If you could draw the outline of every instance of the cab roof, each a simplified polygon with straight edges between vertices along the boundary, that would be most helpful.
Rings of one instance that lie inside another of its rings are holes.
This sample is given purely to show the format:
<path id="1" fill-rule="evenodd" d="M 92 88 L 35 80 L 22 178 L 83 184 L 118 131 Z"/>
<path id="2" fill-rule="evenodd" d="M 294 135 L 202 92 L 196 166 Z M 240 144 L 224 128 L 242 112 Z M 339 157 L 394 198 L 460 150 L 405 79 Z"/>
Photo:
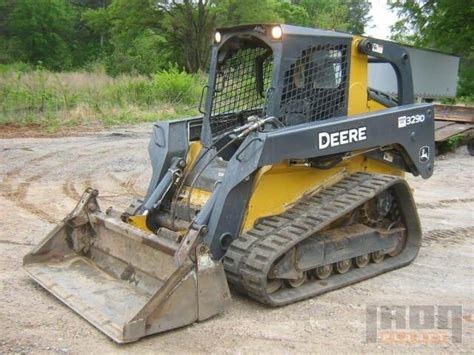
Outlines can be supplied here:
<path id="1" fill-rule="evenodd" d="M 330 30 L 317 29 L 313 28 L 298 26 L 274 23 L 267 23 L 263 24 L 247 24 L 225 27 L 218 28 L 217 31 L 224 33 L 230 33 L 234 32 L 236 33 L 244 31 L 246 32 L 249 31 L 262 32 L 262 30 L 276 26 L 280 26 L 284 35 L 300 36 L 323 37 L 351 38 L 353 38 L 353 35 L 347 33 Z"/>

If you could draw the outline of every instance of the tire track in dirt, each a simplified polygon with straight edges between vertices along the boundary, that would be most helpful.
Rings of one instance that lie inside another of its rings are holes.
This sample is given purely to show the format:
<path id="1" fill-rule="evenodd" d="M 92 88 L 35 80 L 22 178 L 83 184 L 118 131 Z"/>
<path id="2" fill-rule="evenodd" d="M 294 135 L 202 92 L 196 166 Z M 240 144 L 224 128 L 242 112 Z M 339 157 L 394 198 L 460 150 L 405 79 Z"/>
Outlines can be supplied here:
<path id="1" fill-rule="evenodd" d="M 36 158 L 31 159 L 23 164 L 23 166 L 13 169 L 6 173 L 5 177 L 0 185 L 0 195 L 11 201 L 17 206 L 35 215 L 41 219 L 53 224 L 57 223 L 61 220 L 45 211 L 33 203 L 26 201 L 28 190 L 33 183 L 48 175 L 52 171 L 60 167 L 64 166 L 64 162 L 55 165 L 42 170 L 41 172 L 22 181 L 17 185 L 15 187 L 13 182 L 16 178 L 20 178 L 23 171 L 32 164 L 36 165 L 54 156 L 58 156 L 62 153 L 70 150 L 70 148 L 66 149 L 62 149 L 51 152 Z M 67 196 L 77 201 L 80 199 L 80 195 L 75 188 L 72 179 L 69 183 L 67 180 L 63 187 L 63 192 Z M 94 152 L 89 154 L 82 154 L 81 158 L 89 159 L 91 155 L 97 154 Z"/>
<path id="2" fill-rule="evenodd" d="M 474 234 L 474 225 L 469 227 L 463 227 L 448 229 L 435 229 L 424 233 L 422 241 L 424 246 L 428 246 L 434 244 L 441 244 L 445 245 L 456 244 L 461 244 L 465 240 L 472 237 Z"/>
<path id="3" fill-rule="evenodd" d="M 93 164 L 90 160 L 91 153 L 83 153 L 78 156 L 85 161 L 90 171 L 88 172 L 81 185 L 80 188 L 77 188 L 75 177 L 68 177 L 62 186 L 62 190 L 65 195 L 75 201 L 79 200 L 84 190 L 89 187 L 94 188 L 95 181 L 92 177 L 93 172 L 99 171 L 105 165 L 103 164 L 111 159 L 95 159 Z M 138 177 L 144 172 L 140 172 L 134 174 L 125 181 L 120 179 L 111 173 L 107 173 L 108 178 L 109 177 L 129 194 L 138 195 L 142 195 L 143 191 L 138 191 L 136 187 L 135 188 Z M 109 138 L 100 144 L 106 144 L 98 147 L 94 147 L 94 152 L 91 154 L 103 157 L 110 153 L 112 159 L 116 157 L 114 147 L 117 143 L 116 139 L 111 140 Z M 114 194 L 113 197 L 121 196 L 123 194 Z M 103 178 L 99 178 L 98 180 L 103 180 Z M 102 196 L 100 197 L 104 198 L 107 196 Z M 107 146 L 112 144 L 112 147 Z"/>
<path id="4" fill-rule="evenodd" d="M 71 147 L 65 148 L 53 151 L 46 154 L 35 157 L 23 163 L 23 165 L 9 171 L 5 173 L 5 176 L 2 180 L 2 184 L 9 184 L 14 178 L 19 177 L 24 169 L 30 165 L 40 163 L 52 157 L 60 155 L 62 153 L 70 151 L 79 147 L 73 146 Z M 73 163 L 77 163 L 78 159 L 80 160 L 84 159 L 88 162 L 91 155 L 96 155 L 99 153 L 106 153 L 111 151 L 111 149 L 106 147 L 99 151 L 98 152 L 97 147 L 89 146 L 90 148 L 94 150 L 92 153 L 85 152 L 79 153 Z M 103 144 L 108 144 L 112 145 L 116 144 L 116 141 L 107 141 Z M 64 165 L 64 162 L 61 163 L 49 169 L 53 169 Z M 84 147 L 81 147 L 82 150 Z"/>
<path id="5" fill-rule="evenodd" d="M 76 187 L 75 182 L 72 177 L 68 177 L 66 181 L 62 186 L 62 190 L 65 195 L 76 201 L 78 201 L 82 195 L 82 191 L 89 187 L 94 188 L 94 183 L 92 177 L 92 173 L 88 173 L 86 177 L 83 181 L 81 188 L 81 193 Z M 112 173 L 107 173 L 107 176 L 113 181 L 128 194 L 139 196 L 143 195 L 145 193 L 143 191 L 139 191 L 136 186 L 137 180 L 142 174 L 142 172 L 134 174 L 127 179 L 123 180 L 119 178 Z M 114 194 L 113 197 L 120 196 L 124 194 Z M 109 195 L 105 196 L 100 195 L 101 198 L 105 198 Z M 98 166 L 102 165 L 101 163 L 97 163 Z"/>
<path id="6" fill-rule="evenodd" d="M 75 201 L 79 201 L 82 196 L 83 193 L 87 188 L 92 187 L 91 174 L 90 172 L 86 174 L 86 175 L 82 182 L 80 189 L 76 188 L 76 181 L 74 181 L 74 177 L 69 176 L 63 184 L 62 186 L 62 190 L 63 194 Z"/>
<path id="7" fill-rule="evenodd" d="M 47 174 L 44 172 L 33 176 L 20 183 L 15 190 L 9 194 L 3 195 L 8 199 L 16 204 L 17 206 L 26 210 L 40 218 L 50 223 L 56 223 L 60 221 L 52 215 L 39 208 L 35 205 L 31 203 L 26 201 L 28 190 L 30 186 L 33 182 L 37 181 Z"/>
<path id="8" fill-rule="evenodd" d="M 121 187 L 125 189 L 127 192 L 133 196 L 144 196 L 144 192 L 141 187 L 137 189 L 136 185 L 137 181 L 137 180 L 142 174 L 142 172 L 138 173 L 135 173 L 130 176 L 127 180 L 123 180 L 118 177 L 114 174 L 112 173 L 108 173 L 107 176 Z M 137 190 L 140 189 L 141 191 Z"/>
<path id="9" fill-rule="evenodd" d="M 417 208 L 434 209 L 446 207 L 449 207 L 449 205 L 457 203 L 467 203 L 474 202 L 474 198 L 463 198 L 459 199 L 449 199 L 426 203 L 417 203 Z"/>
<path id="10" fill-rule="evenodd" d="M 38 173 L 23 180 L 22 175 L 27 168 L 38 165 L 42 162 L 56 156 L 60 156 L 61 154 L 78 148 L 74 146 L 70 147 L 61 149 L 57 149 L 50 152 L 28 160 L 18 167 L 11 170 L 6 173 L 0 184 L 0 195 L 11 201 L 17 206 L 25 210 L 50 223 L 55 223 L 60 222 L 58 218 L 37 205 L 37 204 L 26 201 L 30 185 L 46 176 L 51 172 L 69 163 L 63 160 L 60 163 L 43 169 Z M 109 145 L 115 145 L 116 141 L 100 142 L 106 146 L 90 146 L 91 152 L 83 152 L 76 157 L 72 162 L 75 164 L 80 164 L 78 160 L 87 162 L 87 166 L 90 166 L 91 156 L 95 156 L 99 153 L 108 153 L 112 151 L 114 147 L 106 147 Z M 79 200 L 81 195 L 76 188 L 74 179 L 78 176 L 68 176 L 61 189 L 64 195 L 75 201 Z M 120 185 L 130 192 L 137 192 L 134 188 L 137 177 L 131 177 L 125 184 Z M 91 172 L 89 172 L 86 177 L 83 185 L 87 186 L 91 186 Z M 94 166 L 99 166 L 103 164 L 99 159 Z M 22 179 L 20 182 L 15 184 L 15 179 Z"/>
<path id="11" fill-rule="evenodd" d="M 57 152 L 52 152 L 41 156 L 37 158 L 30 159 L 21 166 L 13 169 L 7 172 L 6 173 L 0 185 L 0 195 L 4 196 L 6 194 L 11 194 L 5 191 L 12 191 L 12 182 L 15 178 L 20 177 L 22 172 L 27 166 L 41 162 L 53 156 L 62 151 L 55 151 Z M 64 151 L 66 150 L 61 150 Z"/>
<path id="12" fill-rule="evenodd" d="M 19 242 L 8 240 L 0 239 L 0 244 L 9 244 L 13 245 L 30 246 L 34 246 L 37 244 L 26 242 Z"/>
<path id="13" fill-rule="evenodd" d="M 40 209 L 33 204 L 25 201 L 29 187 L 33 182 L 37 181 L 47 174 L 47 170 L 30 177 L 25 180 L 20 182 L 18 185 L 14 186 L 13 182 L 15 178 L 19 178 L 24 170 L 31 165 L 40 163 L 66 150 L 66 149 L 48 153 L 36 158 L 31 159 L 24 163 L 23 166 L 13 169 L 5 174 L 5 177 L 0 185 L 0 195 L 11 201 L 17 206 L 25 210 L 50 223 L 56 223 L 59 221 L 55 217 Z"/>
<path id="14" fill-rule="evenodd" d="M 92 185 L 91 180 L 92 173 L 98 171 L 104 164 L 107 160 L 107 155 L 114 156 L 114 148 L 117 144 L 117 140 L 109 140 L 91 144 L 66 144 L 67 148 L 61 147 L 49 146 L 50 152 L 28 159 L 19 166 L 5 173 L 3 178 L 0 182 L 0 195 L 15 204 L 16 206 L 29 212 L 41 219 L 54 224 L 59 222 L 59 218 L 51 211 L 47 211 L 47 203 L 43 203 L 40 198 L 33 201 L 27 200 L 29 190 L 34 183 L 63 167 L 71 163 L 78 166 L 82 165 L 87 167 L 87 173 L 84 179 L 77 175 L 66 174 L 66 180 L 60 186 L 62 194 L 76 202 L 79 200 L 82 194 L 82 189 Z M 113 176 L 120 187 L 124 189 L 127 194 L 138 195 L 144 194 L 136 189 L 137 180 L 141 173 L 136 173 L 124 181 Z M 58 158 L 59 163 L 44 167 L 40 164 L 54 157 Z M 66 152 L 76 152 L 80 153 L 73 159 L 65 159 L 61 156 Z M 31 169 L 36 174 L 29 176 Z M 98 156 L 102 158 L 93 159 L 93 156 Z M 81 188 L 76 187 L 80 184 Z"/>
<path id="15" fill-rule="evenodd" d="M 99 166 L 100 168 L 103 164 L 103 161 L 99 160 L 95 161 L 95 165 L 90 163 L 91 157 L 97 155 L 97 151 L 91 152 L 93 153 L 80 154 L 79 157 L 82 161 L 83 158 L 89 169 L 89 170 L 82 179 L 77 179 L 80 177 L 76 175 L 72 176 L 68 176 L 62 186 L 62 191 L 64 195 L 70 198 L 75 201 L 78 201 L 81 197 L 83 193 L 87 188 L 91 187 L 93 188 L 92 176 L 93 172 L 97 171 Z M 109 150 L 102 150 L 101 153 L 110 152 L 110 148 Z M 81 185 L 78 189 L 77 187 L 77 182 Z M 80 164 L 76 159 L 75 164 Z"/>
<path id="16" fill-rule="evenodd" d="M 79 200 L 81 196 L 75 187 L 74 182 L 71 177 L 67 177 L 66 181 L 64 182 L 62 186 L 62 190 L 63 194 L 67 196 L 76 201 L 78 201 Z"/>

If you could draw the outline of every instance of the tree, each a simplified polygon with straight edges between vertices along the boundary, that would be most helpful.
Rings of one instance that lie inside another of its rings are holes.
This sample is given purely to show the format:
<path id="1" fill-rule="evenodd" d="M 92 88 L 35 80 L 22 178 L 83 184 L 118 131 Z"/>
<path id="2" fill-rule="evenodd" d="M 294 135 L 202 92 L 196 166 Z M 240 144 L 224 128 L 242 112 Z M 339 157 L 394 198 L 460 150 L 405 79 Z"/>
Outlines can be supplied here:
<path id="1" fill-rule="evenodd" d="M 370 14 L 371 6 L 370 2 L 366 0 L 349 0 L 348 5 L 348 13 L 346 19 L 348 26 L 347 30 L 353 34 L 362 35 L 364 34 L 367 24 L 370 22 L 371 18 Z"/>
<path id="2" fill-rule="evenodd" d="M 84 24 L 89 28 L 92 33 L 98 36 L 100 48 L 105 46 L 106 37 L 108 37 L 111 27 L 111 21 L 108 9 L 104 7 L 105 8 L 87 9 L 81 14 L 81 19 Z"/>
<path id="3" fill-rule="evenodd" d="M 169 66 L 170 58 L 170 50 L 163 33 L 162 23 L 164 15 L 152 0 L 137 0 L 133 1 L 123 0 L 113 0 L 108 7 L 97 7 L 88 9 L 82 13 L 82 20 L 92 32 L 97 35 L 97 42 L 102 49 L 102 53 L 106 54 L 103 59 L 110 74 L 115 75 L 125 72 L 143 74 L 150 74 Z"/>
<path id="4" fill-rule="evenodd" d="M 101 57 L 106 50 L 105 45 L 107 29 L 108 23 L 101 18 L 102 22 L 99 22 L 99 16 L 94 16 L 95 12 L 100 13 L 105 13 L 107 7 L 110 3 L 110 0 L 69 0 L 76 10 L 76 16 L 74 28 L 75 45 L 74 56 L 74 63 L 75 67 L 80 67 Z M 88 14 L 90 14 L 93 19 L 88 19 Z M 91 22 L 95 26 L 90 26 Z"/>
<path id="5" fill-rule="evenodd" d="M 105 64 L 108 72 L 115 75 L 124 72 L 147 74 L 176 65 L 190 72 L 206 70 L 214 31 L 217 27 L 253 23 L 263 23 L 282 22 L 290 24 L 340 30 L 354 29 L 356 33 L 361 33 L 368 18 L 369 5 L 366 0 L 132 0 L 0 0 L 0 63 L 7 63 L 22 60 L 35 64 L 40 61 L 50 69 L 61 70 L 82 67 L 97 60 Z"/>
<path id="6" fill-rule="evenodd" d="M 117 75 L 121 73 L 128 73 L 148 75 L 152 74 L 169 67 L 172 63 L 172 55 L 167 42 L 165 38 L 152 29 L 145 29 L 125 45 L 116 45 L 106 61 L 106 65 L 108 73 L 113 75 Z"/>
<path id="7" fill-rule="evenodd" d="M 8 34 L 8 29 L 7 24 L 9 15 L 14 7 L 14 0 L 0 0 L 0 36 L 7 36 Z"/>
<path id="8" fill-rule="evenodd" d="M 176 1 L 172 0 L 161 4 L 160 8 L 165 14 L 163 25 L 165 29 L 164 35 L 166 38 L 175 55 L 177 64 L 184 67 L 189 72 L 193 73 L 207 68 L 209 52 L 212 35 L 217 23 L 216 5 L 214 1 L 210 0 L 188 0 Z"/>
<path id="9" fill-rule="evenodd" d="M 19 0 L 14 3 L 12 11 L 9 16 L 7 23 L 8 31 L 12 39 L 18 42 L 19 47 L 27 60 L 32 63 L 42 62 L 44 66 L 56 70 L 70 68 L 72 64 L 71 45 L 73 41 L 74 25 L 74 10 L 66 0 L 39 0 L 33 1 L 23 0 Z"/>
<path id="10" fill-rule="evenodd" d="M 8 22 L 10 14 L 13 9 L 15 5 L 14 0 L 0 0 L 0 63 L 8 63 L 12 62 L 16 60 L 20 60 L 25 59 L 20 47 L 20 44 L 18 40 L 13 38 L 12 37 L 8 27 Z"/>
<path id="11" fill-rule="evenodd" d="M 278 12 L 281 18 L 283 18 L 284 22 L 287 24 L 303 26 L 310 26 L 309 16 L 305 8 L 295 3 L 295 4 L 285 1 L 284 1 L 279 4 Z"/>
<path id="12" fill-rule="evenodd" d="M 399 19 L 392 28 L 392 39 L 417 46 L 436 49 L 448 53 L 454 53 L 462 56 L 461 65 L 460 80 L 458 88 L 458 96 L 466 96 L 474 100 L 474 54 L 473 49 L 474 27 L 471 22 L 474 17 L 474 5 L 458 0 L 429 0 L 422 2 L 411 0 L 393 2 L 391 8 L 398 13 Z"/>
<path id="13" fill-rule="evenodd" d="M 163 17 L 163 13 L 157 8 L 154 0 L 136 0 L 132 1 L 126 0 L 113 0 L 111 4 L 107 9 L 111 27 L 110 31 L 114 41 L 122 43 L 125 43 L 136 38 L 146 29 L 152 29 L 159 30 L 161 27 L 160 22 Z"/>
<path id="14" fill-rule="evenodd" d="M 298 1 L 294 1 L 294 4 L 298 4 L 305 9 L 309 17 L 309 25 L 312 27 L 335 30 L 346 31 L 348 27 L 347 19 L 348 15 L 348 8 L 346 2 L 342 0 L 302 0 Z"/>
<path id="15" fill-rule="evenodd" d="M 222 0 L 218 2 L 219 25 L 224 26 L 228 26 L 240 24 L 265 23 L 282 22 L 283 18 L 279 15 L 279 3 L 274 0 Z"/>

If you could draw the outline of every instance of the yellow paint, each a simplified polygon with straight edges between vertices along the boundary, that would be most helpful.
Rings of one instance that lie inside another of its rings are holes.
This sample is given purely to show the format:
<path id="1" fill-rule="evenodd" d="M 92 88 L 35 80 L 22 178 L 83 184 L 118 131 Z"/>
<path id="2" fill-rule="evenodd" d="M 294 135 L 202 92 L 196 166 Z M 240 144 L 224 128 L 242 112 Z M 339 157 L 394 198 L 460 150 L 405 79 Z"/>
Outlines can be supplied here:
<path id="1" fill-rule="evenodd" d="M 378 102 L 374 100 L 369 99 L 367 105 L 368 103 L 368 110 L 370 111 L 374 111 L 386 109 L 387 107 Z"/>
<path id="2" fill-rule="evenodd" d="M 191 141 L 188 147 L 188 151 L 186 157 L 186 165 L 187 169 L 193 165 L 200 152 L 202 148 L 202 144 L 198 141 Z"/>
<path id="3" fill-rule="evenodd" d="M 386 108 L 385 106 L 375 101 L 368 98 L 368 56 L 364 54 L 359 53 L 357 46 L 362 37 L 354 36 L 351 53 L 351 60 L 349 80 L 348 114 L 349 115 L 354 115 L 362 113 L 380 110 Z"/>
<path id="4" fill-rule="evenodd" d="M 348 113 L 348 115 L 353 115 L 367 112 L 368 110 L 367 104 L 368 96 L 367 92 L 368 82 L 368 59 L 367 55 L 359 53 L 357 48 L 359 41 L 363 39 L 362 37 L 354 36 L 352 43 L 351 57 L 349 81 Z"/>
<path id="5" fill-rule="evenodd" d="M 202 145 L 200 141 L 194 141 L 189 143 L 188 152 L 186 158 L 186 163 L 187 169 L 190 169 L 194 164 L 202 148 Z M 192 193 L 190 204 L 194 206 L 203 206 L 208 200 L 212 193 L 207 191 L 196 188 L 193 188 Z M 182 197 L 187 200 L 190 190 L 188 186 L 183 187 L 183 193 Z"/>
<path id="6" fill-rule="evenodd" d="M 343 172 L 344 168 L 336 168 L 325 170 L 318 170 L 313 168 L 301 166 L 289 166 L 288 162 L 260 169 L 256 177 L 252 194 L 243 223 L 243 232 L 252 228 L 257 219 L 267 216 L 281 214 L 289 208 L 304 195 L 312 192 L 326 182 L 330 180 L 333 184 L 339 179 L 343 178 Z"/>
<path id="7" fill-rule="evenodd" d="M 390 165 L 359 155 L 346 160 L 340 163 L 333 168 L 323 170 L 304 166 L 290 165 L 288 161 L 276 165 L 264 167 L 259 170 L 256 176 L 252 194 L 242 226 L 243 232 L 247 231 L 252 228 L 257 220 L 264 217 L 281 214 L 288 209 L 296 202 L 305 195 L 312 194 L 323 188 L 334 184 L 346 176 L 356 172 L 361 171 L 402 176 L 403 172 L 390 166 Z"/>
<path id="8" fill-rule="evenodd" d="M 210 196 L 211 196 L 212 192 L 211 192 L 196 188 L 193 188 L 190 202 L 191 206 L 202 206 L 206 203 Z M 182 196 L 183 200 L 186 201 L 189 195 L 190 189 L 190 187 L 186 186 L 183 189 L 184 194 Z"/>
<path id="9" fill-rule="evenodd" d="M 146 224 L 146 216 L 144 215 L 136 215 L 134 216 L 130 216 L 128 219 L 128 223 L 134 226 L 147 232 L 151 232 L 148 228 Z"/>
<path id="10" fill-rule="evenodd" d="M 369 158 L 359 155 L 359 156 L 352 158 L 348 160 L 348 170 L 350 174 L 358 172 L 366 172 L 382 174 L 393 175 L 403 177 L 405 172 L 397 168 L 382 161 Z"/>

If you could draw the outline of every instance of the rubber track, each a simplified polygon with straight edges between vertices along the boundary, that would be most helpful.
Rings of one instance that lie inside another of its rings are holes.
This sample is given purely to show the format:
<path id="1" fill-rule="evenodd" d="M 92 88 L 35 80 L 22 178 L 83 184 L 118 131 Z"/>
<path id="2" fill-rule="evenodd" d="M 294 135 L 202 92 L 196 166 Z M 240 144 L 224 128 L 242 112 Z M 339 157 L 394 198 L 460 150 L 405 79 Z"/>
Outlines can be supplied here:
<path id="1" fill-rule="evenodd" d="M 268 217 L 259 221 L 253 229 L 243 234 L 232 242 L 224 258 L 224 265 L 228 281 L 239 291 L 260 302 L 276 306 L 292 303 L 327 291 L 316 290 L 303 286 L 298 288 L 286 289 L 284 295 L 281 290 L 270 295 L 266 293 L 267 276 L 270 271 L 271 267 L 280 256 L 302 241 L 375 196 L 402 179 L 394 176 L 364 173 L 356 173 L 325 189 L 316 194 L 302 199 L 291 208 L 280 215 Z"/>

